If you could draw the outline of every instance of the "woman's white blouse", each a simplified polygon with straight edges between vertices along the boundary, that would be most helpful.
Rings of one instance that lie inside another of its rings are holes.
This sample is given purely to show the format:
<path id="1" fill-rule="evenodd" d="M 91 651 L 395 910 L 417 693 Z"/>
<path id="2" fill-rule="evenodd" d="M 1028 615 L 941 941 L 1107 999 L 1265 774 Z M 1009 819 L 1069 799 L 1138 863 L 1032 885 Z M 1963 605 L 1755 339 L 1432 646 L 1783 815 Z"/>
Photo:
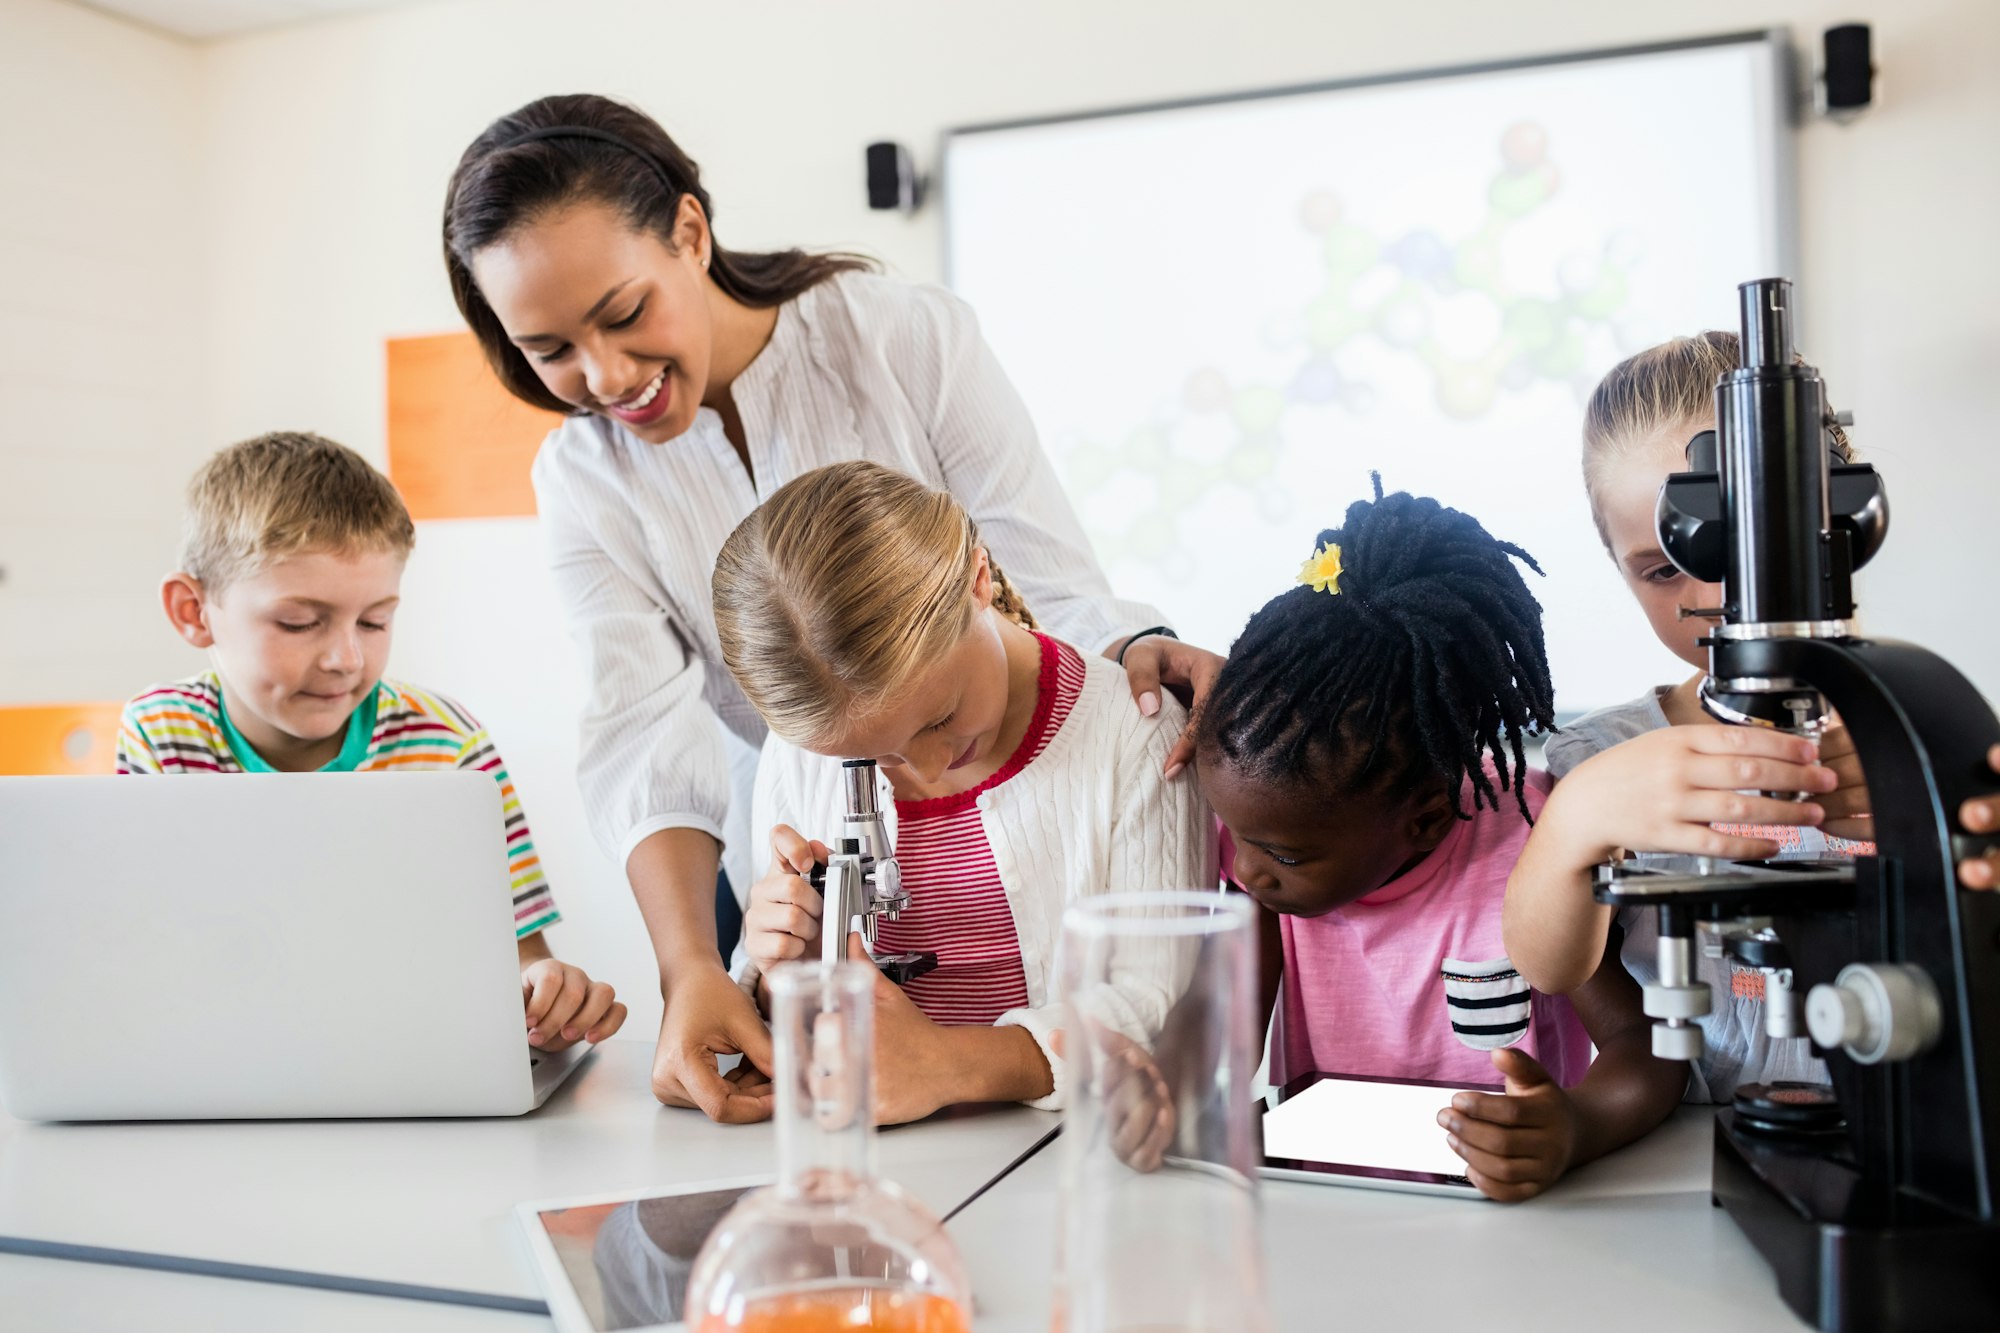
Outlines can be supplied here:
<path id="1" fill-rule="evenodd" d="M 951 492 L 976 520 L 995 557 L 1048 631 L 1091 652 L 1163 618 L 1153 607 L 1114 599 L 1021 400 L 980 335 L 971 308 L 944 290 L 854 272 L 821 284 L 781 308 L 770 342 L 731 386 L 755 476 L 746 471 L 715 412 L 703 407 L 688 432 L 662 445 L 649 445 L 602 416 L 575 416 L 550 433 L 537 455 L 532 477 L 556 585 L 591 683 L 582 726 L 579 776 L 594 834 L 621 866 L 639 841 L 663 829 L 690 826 L 722 839 L 732 786 L 719 723 L 759 746 L 765 728 L 722 664 L 711 601 L 711 571 L 724 539 L 770 493 L 804 472 L 839 461 L 868 458 Z M 850 576 L 872 578 L 866 552 L 855 552 Z"/>

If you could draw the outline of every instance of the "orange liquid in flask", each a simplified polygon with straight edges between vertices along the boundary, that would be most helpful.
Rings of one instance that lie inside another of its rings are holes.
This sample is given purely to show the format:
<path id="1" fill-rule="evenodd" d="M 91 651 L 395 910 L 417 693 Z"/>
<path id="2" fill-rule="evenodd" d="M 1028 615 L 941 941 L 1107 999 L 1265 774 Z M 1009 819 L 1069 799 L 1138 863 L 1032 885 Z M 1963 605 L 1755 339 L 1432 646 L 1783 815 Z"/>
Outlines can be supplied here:
<path id="1" fill-rule="evenodd" d="M 731 1322 L 714 1315 L 703 1322 L 699 1333 L 846 1333 L 850 1330 L 875 1330 L 881 1333 L 970 1333 L 970 1325 L 957 1303 L 933 1293 L 856 1287 L 771 1296 L 750 1302 L 738 1320 Z"/>

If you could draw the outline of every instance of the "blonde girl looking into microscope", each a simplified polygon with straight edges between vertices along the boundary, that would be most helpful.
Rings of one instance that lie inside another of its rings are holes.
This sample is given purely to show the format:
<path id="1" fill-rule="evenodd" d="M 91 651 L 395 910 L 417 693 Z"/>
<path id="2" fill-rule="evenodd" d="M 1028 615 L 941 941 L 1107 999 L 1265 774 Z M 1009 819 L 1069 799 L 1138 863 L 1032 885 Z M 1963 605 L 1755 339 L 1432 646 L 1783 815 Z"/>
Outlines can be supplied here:
<path id="1" fill-rule="evenodd" d="M 1583 435 L 1583 474 L 1599 536 L 1660 642 L 1695 672 L 1677 684 L 1657 686 L 1633 701 L 1599 710 L 1563 727 L 1545 746 L 1545 764 L 1556 785 L 1508 883 L 1505 942 L 1519 970 L 1538 990 L 1566 994 L 1592 976 L 1607 948 L 1619 950 L 1627 971 L 1643 984 L 1657 980 L 1656 921 L 1648 910 L 1613 911 L 1591 899 L 1590 869 L 1620 850 L 1738 859 L 1813 858 L 1870 854 L 1868 808 L 1860 767 L 1844 729 L 1831 730 L 1817 743 L 1785 732 L 1715 723 L 1699 702 L 1712 620 L 1700 613 L 1722 605 L 1719 585 L 1697 583 L 1667 560 L 1654 527 L 1655 500 L 1668 474 L 1686 470 L 1689 440 L 1714 427 L 1716 381 L 1740 363 L 1736 333 L 1712 331 L 1659 345 L 1623 361 L 1602 379 L 1587 405 Z M 1704 956 L 1700 978 L 1709 984 L 1714 1009 L 1701 1020 L 1704 1054 L 1693 1066 L 1687 1099 L 1727 1104 L 1739 1084 L 1828 1080 L 1806 1038 L 1771 1038 L 1765 1033 L 1762 974 Z M 1826 433 L 1837 462 L 1851 461 L 1848 440 L 1831 421 Z M 1755 794 L 1774 791 L 1812 794 L 1799 803 Z"/>
<path id="2" fill-rule="evenodd" d="M 877 1117 L 882 1124 L 912 1120 L 961 1101 L 1020 1101 L 1060 1107 L 1066 1082 L 1053 970 L 1063 906 L 1088 895 L 1119 890 L 1216 885 L 1213 821 L 1192 781 L 1162 777 L 1182 720 L 1171 696 L 1161 726 L 1134 711 L 1122 668 L 1043 633 L 955 498 L 882 466 L 855 460 L 810 471 L 779 489 L 725 540 L 711 583 L 718 636 L 728 670 L 771 729 L 757 777 L 752 827 L 772 829 L 770 870 L 753 885 L 745 918 L 745 984 L 754 990 L 762 970 L 821 952 L 822 896 L 809 879 L 846 811 L 843 760 L 874 760 L 891 796 L 882 810 L 910 906 L 878 926 L 877 953 L 935 953 L 938 966 L 901 987 L 881 980 L 877 998 Z M 1136 1035 L 1165 1016 L 1167 992 L 1139 986 L 1131 997 Z"/>

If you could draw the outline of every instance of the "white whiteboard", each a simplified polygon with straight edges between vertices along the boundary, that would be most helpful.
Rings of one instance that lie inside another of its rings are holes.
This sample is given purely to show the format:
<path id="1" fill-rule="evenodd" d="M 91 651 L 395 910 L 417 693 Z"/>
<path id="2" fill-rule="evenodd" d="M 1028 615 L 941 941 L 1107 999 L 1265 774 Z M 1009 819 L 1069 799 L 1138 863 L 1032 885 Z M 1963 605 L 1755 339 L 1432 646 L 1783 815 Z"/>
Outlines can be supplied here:
<path id="1" fill-rule="evenodd" d="M 1791 205 L 1786 62 L 1780 39 L 1761 36 L 952 132 L 945 141 L 948 269 L 1028 405 L 1116 590 L 1161 606 L 1189 639 L 1223 651 L 1254 609 L 1289 586 L 1320 528 L 1333 526 L 1379 468 L 1386 488 L 1436 496 L 1535 554 L 1549 577 L 1528 580 L 1543 604 L 1560 709 L 1568 715 L 1686 674 L 1654 641 L 1596 538 L 1579 479 L 1579 424 L 1589 387 L 1618 359 L 1672 335 L 1734 325 L 1736 283 L 1790 271 Z"/>

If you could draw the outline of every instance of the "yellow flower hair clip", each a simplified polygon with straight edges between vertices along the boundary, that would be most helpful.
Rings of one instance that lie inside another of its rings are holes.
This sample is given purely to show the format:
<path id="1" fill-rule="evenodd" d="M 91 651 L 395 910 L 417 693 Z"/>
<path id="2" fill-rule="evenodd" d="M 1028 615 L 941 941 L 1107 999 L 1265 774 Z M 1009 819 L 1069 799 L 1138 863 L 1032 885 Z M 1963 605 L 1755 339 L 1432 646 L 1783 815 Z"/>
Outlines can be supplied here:
<path id="1" fill-rule="evenodd" d="M 1302 566 L 1298 578 L 1299 583 L 1333 595 L 1339 595 L 1338 580 L 1342 572 L 1340 546 L 1330 542 L 1317 550 Z"/>

